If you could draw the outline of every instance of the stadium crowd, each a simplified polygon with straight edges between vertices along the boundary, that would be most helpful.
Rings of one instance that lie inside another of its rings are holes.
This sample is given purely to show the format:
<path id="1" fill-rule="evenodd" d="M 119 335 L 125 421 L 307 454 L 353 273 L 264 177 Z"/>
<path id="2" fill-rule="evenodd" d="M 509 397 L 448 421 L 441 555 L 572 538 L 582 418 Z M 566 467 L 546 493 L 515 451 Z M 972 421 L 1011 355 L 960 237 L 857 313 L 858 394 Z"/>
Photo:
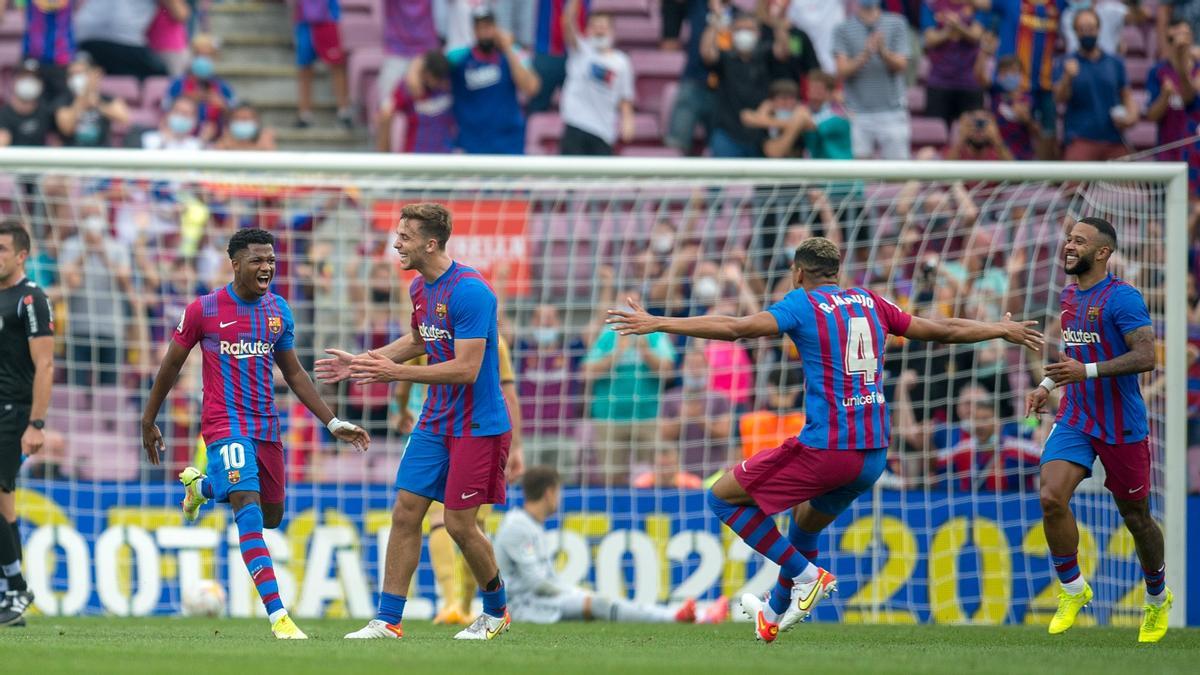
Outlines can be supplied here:
<path id="1" fill-rule="evenodd" d="M 334 67 L 340 123 L 374 125 L 380 150 L 519 154 L 551 148 L 570 154 L 705 154 L 722 157 L 1029 159 L 1110 159 L 1130 153 L 1132 136 L 1154 127 L 1143 147 L 1188 139 L 1200 120 L 1194 27 L 1200 20 L 1200 1 L 1063 3 L 1052 0 L 800 0 L 747 3 L 665 0 L 653 12 L 657 49 L 680 67 L 667 87 L 644 88 L 638 70 L 644 56 L 626 51 L 618 0 L 500 0 L 488 6 L 462 0 L 389 0 L 378 3 L 385 38 L 374 91 L 363 91 L 330 46 L 337 39 L 335 2 L 293 3 L 309 67 L 319 58 Z M 732 197 L 715 190 L 669 204 L 628 241 L 597 239 L 600 265 L 548 240 L 535 242 L 531 276 L 545 287 L 502 302 L 520 392 L 527 462 L 555 464 L 570 483 L 688 488 L 803 425 L 802 375 L 787 341 L 730 344 L 666 338 L 624 338 L 602 328 L 603 311 L 634 297 L 656 312 L 680 315 L 753 312 L 787 292 L 790 248 L 812 232 L 832 237 L 848 249 L 846 282 L 873 286 L 913 311 L 982 318 L 1046 307 L 1060 229 L 1077 203 L 1027 207 L 1019 196 L 987 198 L 988 187 L 958 184 L 894 186 L 883 209 L 871 200 L 878 187 L 852 183 L 750 196 L 743 236 L 726 231 Z M 228 280 L 223 244 L 237 227 L 262 226 L 281 233 L 278 288 L 295 308 L 305 361 L 352 330 L 364 347 L 380 346 L 408 330 L 406 288 L 395 280 L 387 233 L 367 226 L 373 197 L 354 190 L 307 188 L 282 194 L 143 179 L 46 178 L 16 177 L 9 206 L 33 227 L 37 249 L 29 270 L 57 302 L 64 405 L 132 409 L 147 389 L 162 346 L 187 301 Z M 27 2 L 20 56 L 4 70 L 0 145 L 274 150 L 275 134 L 220 76 L 220 39 L 203 30 L 203 3 L 176 0 Z M 1041 373 L 1010 368 L 1017 355 L 996 346 L 946 348 L 890 342 L 888 397 L 897 430 L 888 480 L 895 487 L 995 490 L 1027 489 L 1036 472 L 1038 442 L 1047 427 L 1020 421 L 1019 398 Z M 305 416 L 286 409 L 294 479 L 341 482 L 361 475 L 388 482 L 395 460 L 340 456 Z M 404 433 L 405 416 L 387 386 L 342 389 L 349 417 L 394 440 Z M 178 386 L 170 410 L 173 469 L 188 463 L 198 418 L 198 382 Z M 1191 210 L 1190 357 L 1200 357 L 1200 201 Z M 62 437 L 30 471 L 74 475 L 79 433 Z M 1192 487 L 1200 481 L 1200 365 L 1189 376 L 1189 444 L 1195 447 Z M 1144 288 L 1160 288 L 1161 271 L 1134 249 L 1122 272 Z M 1158 153 L 1157 158 L 1198 162 L 1192 143 Z M 312 68 L 302 68 L 298 125 L 310 124 L 303 91 Z M 555 205 L 533 204 L 530 217 L 554 221 Z M 365 240 L 349 244 L 337 232 L 366 232 Z M 351 67 L 358 43 L 342 34 Z M 661 112 L 662 125 L 644 124 L 648 110 Z M 1142 242 L 1160 225 L 1145 222 Z M 559 278 L 583 273 L 586 284 Z"/>

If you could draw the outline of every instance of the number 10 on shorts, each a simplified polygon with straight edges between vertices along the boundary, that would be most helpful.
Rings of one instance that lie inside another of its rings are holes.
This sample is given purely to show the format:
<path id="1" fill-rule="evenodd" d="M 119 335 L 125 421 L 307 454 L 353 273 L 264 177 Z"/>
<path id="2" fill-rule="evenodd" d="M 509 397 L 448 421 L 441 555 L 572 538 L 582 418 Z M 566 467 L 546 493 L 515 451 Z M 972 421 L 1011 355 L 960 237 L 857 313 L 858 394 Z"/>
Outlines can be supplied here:
<path id="1" fill-rule="evenodd" d="M 220 446 L 218 451 L 224 463 L 225 470 L 244 468 L 245 462 L 245 448 L 243 444 L 238 442 L 232 442 Z"/>

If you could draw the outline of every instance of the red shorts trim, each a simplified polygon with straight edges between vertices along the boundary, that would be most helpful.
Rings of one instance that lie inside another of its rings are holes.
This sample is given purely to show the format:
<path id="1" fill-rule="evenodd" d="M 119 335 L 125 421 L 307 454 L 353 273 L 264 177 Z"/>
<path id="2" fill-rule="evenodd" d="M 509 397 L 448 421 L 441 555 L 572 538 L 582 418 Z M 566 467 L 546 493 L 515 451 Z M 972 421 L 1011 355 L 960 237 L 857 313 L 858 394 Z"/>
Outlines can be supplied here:
<path id="1" fill-rule="evenodd" d="M 732 473 L 737 482 L 763 511 L 772 515 L 856 481 L 863 471 L 865 458 L 864 452 L 815 449 L 805 445 L 795 438 L 790 438 L 778 447 L 763 451 L 734 466 Z"/>
<path id="2" fill-rule="evenodd" d="M 446 509 L 461 510 L 485 504 L 504 504 L 506 499 L 506 487 L 505 472 L 512 436 L 510 431 L 497 436 L 475 437 L 446 437 L 449 454 L 449 464 L 445 486 L 444 503 Z"/>
<path id="3" fill-rule="evenodd" d="M 277 504 L 284 502 L 285 494 L 286 475 L 284 465 L 284 453 L 282 444 L 278 442 L 260 440 L 256 440 L 256 457 L 258 466 L 260 498 L 264 503 Z"/>

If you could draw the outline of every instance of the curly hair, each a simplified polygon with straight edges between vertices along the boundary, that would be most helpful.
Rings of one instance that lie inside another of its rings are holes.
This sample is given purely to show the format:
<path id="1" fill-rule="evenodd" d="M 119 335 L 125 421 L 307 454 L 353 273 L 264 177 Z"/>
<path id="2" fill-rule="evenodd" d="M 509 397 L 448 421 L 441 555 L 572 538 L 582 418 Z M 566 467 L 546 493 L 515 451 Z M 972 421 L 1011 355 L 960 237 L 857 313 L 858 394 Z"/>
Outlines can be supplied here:
<path id="1" fill-rule="evenodd" d="M 273 245 L 275 240 L 273 235 L 266 230 L 254 228 L 256 229 L 243 229 L 236 232 L 230 239 L 228 244 L 227 251 L 229 257 L 232 261 L 240 251 L 247 249 L 250 245 L 259 244 Z"/>
<path id="2" fill-rule="evenodd" d="M 803 241 L 796 249 L 794 255 L 794 265 L 798 268 L 810 273 L 829 278 L 836 278 L 839 274 L 841 259 L 841 253 L 837 245 L 827 238 L 821 237 L 812 237 Z"/>

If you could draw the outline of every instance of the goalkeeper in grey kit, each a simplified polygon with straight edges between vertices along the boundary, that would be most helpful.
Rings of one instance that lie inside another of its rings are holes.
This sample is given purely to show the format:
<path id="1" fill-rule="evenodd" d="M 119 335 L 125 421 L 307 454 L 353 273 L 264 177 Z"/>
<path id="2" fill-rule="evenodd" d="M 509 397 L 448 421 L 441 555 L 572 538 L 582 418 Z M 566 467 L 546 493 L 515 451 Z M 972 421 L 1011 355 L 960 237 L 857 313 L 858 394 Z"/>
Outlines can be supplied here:
<path id="1" fill-rule="evenodd" d="M 697 615 L 695 599 L 689 599 L 677 609 L 604 597 L 590 591 L 564 583 L 557 578 L 552 560 L 553 554 L 546 541 L 545 521 L 559 509 L 561 479 L 552 467 L 538 466 L 527 470 L 522 479 L 524 502 L 522 507 L 511 509 L 505 516 L 494 538 L 497 561 L 508 590 L 509 609 L 515 621 L 547 624 L 561 621 L 596 620 L 654 623 L 718 623 L 729 617 L 729 602 L 722 596 L 701 614 Z"/>

